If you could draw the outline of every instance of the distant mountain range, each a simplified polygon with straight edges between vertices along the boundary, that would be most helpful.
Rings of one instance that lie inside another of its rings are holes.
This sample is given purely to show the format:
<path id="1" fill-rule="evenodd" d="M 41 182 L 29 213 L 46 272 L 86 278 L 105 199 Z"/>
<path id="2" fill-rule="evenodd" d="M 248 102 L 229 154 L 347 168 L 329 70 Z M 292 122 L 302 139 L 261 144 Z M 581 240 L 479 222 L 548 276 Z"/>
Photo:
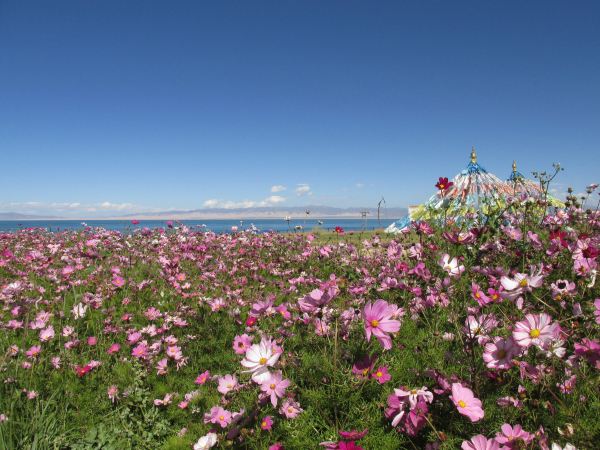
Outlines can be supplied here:
<path id="1" fill-rule="evenodd" d="M 286 215 L 296 219 L 307 217 L 306 210 L 310 211 L 308 217 L 316 219 L 323 218 L 361 218 L 361 211 L 368 211 L 368 218 L 377 218 L 377 208 L 340 208 L 325 206 L 310 205 L 301 207 L 287 207 L 283 206 L 240 208 L 233 209 L 217 208 L 208 208 L 187 210 L 139 213 L 120 216 L 110 218 L 117 219 L 131 219 L 166 220 L 170 219 L 183 220 L 236 219 L 283 219 Z M 381 208 L 380 212 L 381 218 L 394 219 L 407 214 L 407 208 Z"/>
<path id="2" fill-rule="evenodd" d="M 21 220 L 25 221 L 32 220 L 59 220 L 63 217 L 54 216 L 40 215 L 36 215 L 24 214 L 12 212 L 0 212 L 0 220 Z"/>
<path id="3" fill-rule="evenodd" d="M 361 211 L 368 211 L 368 219 L 377 219 L 377 208 L 362 208 L 358 207 L 348 208 L 340 208 L 325 206 L 309 205 L 300 207 L 288 207 L 282 206 L 260 207 L 228 209 L 222 208 L 205 208 L 201 209 L 132 213 L 117 216 L 91 217 L 66 217 L 33 215 L 10 212 L 0 212 L 0 220 L 92 220 L 96 219 L 101 220 L 190 220 L 243 219 L 282 219 L 287 216 L 295 219 L 307 217 L 306 210 L 310 211 L 308 217 L 313 219 L 340 218 L 361 218 Z M 396 219 L 407 214 L 407 208 L 390 207 L 392 208 L 381 208 L 380 213 L 382 219 Z"/>

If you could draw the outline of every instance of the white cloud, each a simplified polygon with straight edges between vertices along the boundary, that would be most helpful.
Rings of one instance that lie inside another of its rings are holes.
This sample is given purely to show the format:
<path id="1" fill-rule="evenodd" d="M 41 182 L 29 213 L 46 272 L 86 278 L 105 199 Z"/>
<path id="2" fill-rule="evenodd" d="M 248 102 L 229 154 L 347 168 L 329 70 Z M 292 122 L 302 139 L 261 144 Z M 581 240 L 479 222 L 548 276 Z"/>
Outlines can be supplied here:
<path id="1" fill-rule="evenodd" d="M 206 200 L 203 204 L 203 208 L 237 209 L 246 209 L 256 207 L 263 207 L 272 206 L 284 202 L 287 198 L 277 195 L 273 195 L 263 200 L 259 201 L 248 200 L 236 201 L 217 199 L 212 199 Z"/>
<path id="2" fill-rule="evenodd" d="M 312 195 L 312 191 L 311 190 L 310 185 L 303 183 L 302 184 L 298 184 L 295 190 L 296 194 L 299 196 L 308 195 Z"/>
<path id="3" fill-rule="evenodd" d="M 282 185 L 273 185 L 270 190 L 273 193 L 281 192 L 287 189 L 286 186 Z"/>
<path id="4" fill-rule="evenodd" d="M 359 189 L 363 188 L 364 187 L 364 183 L 358 182 L 355 186 Z"/>
<path id="5" fill-rule="evenodd" d="M 269 204 L 276 204 L 284 202 L 286 200 L 285 197 L 284 197 L 277 195 L 272 195 L 263 201 Z"/>
<path id="6" fill-rule="evenodd" d="M 101 209 L 110 210 L 116 210 L 120 211 L 125 210 L 134 209 L 134 205 L 130 203 L 114 203 L 107 201 L 105 201 L 98 205 Z"/>

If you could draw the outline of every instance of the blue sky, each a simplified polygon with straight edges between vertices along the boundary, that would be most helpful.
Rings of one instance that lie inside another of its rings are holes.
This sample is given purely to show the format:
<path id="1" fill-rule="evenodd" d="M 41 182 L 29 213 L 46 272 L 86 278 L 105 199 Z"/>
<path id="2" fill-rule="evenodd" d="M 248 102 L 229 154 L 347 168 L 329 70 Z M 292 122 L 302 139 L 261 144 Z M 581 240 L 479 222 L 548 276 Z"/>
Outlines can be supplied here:
<path id="1" fill-rule="evenodd" d="M 566 167 L 556 187 L 560 193 L 570 184 L 578 191 L 598 179 L 600 164 L 600 2 L 498 2 L 462 1 L 367 2 L 363 1 L 224 1 L 220 2 L 144 1 L 0 1 L 0 211 L 42 212 L 59 211 L 60 215 L 96 215 L 145 210 L 188 209 L 214 205 L 291 205 L 372 206 L 384 195 L 389 206 L 403 206 L 425 200 L 433 191 L 437 176 L 452 176 L 466 165 L 471 145 L 476 145 L 482 166 L 502 177 L 507 177 L 514 157 L 523 173 L 549 168 L 554 160 Z"/>

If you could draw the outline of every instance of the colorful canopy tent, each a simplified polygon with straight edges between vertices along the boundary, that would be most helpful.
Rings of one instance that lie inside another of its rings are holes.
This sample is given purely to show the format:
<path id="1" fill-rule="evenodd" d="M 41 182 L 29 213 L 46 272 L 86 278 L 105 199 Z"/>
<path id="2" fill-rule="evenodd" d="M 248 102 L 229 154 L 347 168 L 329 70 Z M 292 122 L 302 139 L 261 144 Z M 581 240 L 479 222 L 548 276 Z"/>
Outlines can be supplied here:
<path id="1" fill-rule="evenodd" d="M 516 195 L 521 194 L 525 194 L 529 196 L 537 197 L 543 194 L 542 189 L 539 184 L 531 180 L 525 178 L 525 176 L 517 170 L 516 161 L 513 161 L 512 170 L 511 174 L 506 181 L 513 189 L 513 194 Z"/>
<path id="2" fill-rule="evenodd" d="M 516 171 L 516 164 L 513 165 L 514 169 L 511 179 L 505 182 L 478 164 L 475 148 L 472 148 L 470 161 L 466 168 L 454 177 L 452 186 L 444 191 L 439 191 L 423 204 L 411 209 L 408 216 L 402 218 L 390 225 L 385 231 L 391 233 L 397 233 L 408 227 L 412 221 L 425 220 L 438 220 L 443 216 L 457 223 L 467 220 L 472 220 L 493 210 L 506 205 L 506 198 L 522 193 L 537 197 L 542 194 L 542 190 L 533 181 L 525 179 L 523 175 Z"/>
<path id="3" fill-rule="evenodd" d="M 532 180 L 525 178 L 525 176 L 517 170 L 517 166 L 516 161 L 513 161 L 512 171 L 506 182 L 513 188 L 513 195 L 518 196 L 523 196 L 536 198 L 540 198 L 544 196 L 544 192 L 540 184 Z M 550 205 L 557 208 L 564 207 L 564 203 L 547 193 L 546 198 Z"/>

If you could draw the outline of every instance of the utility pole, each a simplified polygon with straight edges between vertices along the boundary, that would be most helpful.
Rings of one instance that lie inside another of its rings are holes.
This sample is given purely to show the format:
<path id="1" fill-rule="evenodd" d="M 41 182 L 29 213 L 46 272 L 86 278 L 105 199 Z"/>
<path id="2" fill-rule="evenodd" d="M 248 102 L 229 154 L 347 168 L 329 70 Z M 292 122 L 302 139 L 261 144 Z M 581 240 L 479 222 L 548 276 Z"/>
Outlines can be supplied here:
<path id="1" fill-rule="evenodd" d="M 384 206 L 385 207 L 386 207 L 386 203 L 384 197 L 382 196 L 380 201 L 378 202 L 377 213 L 377 217 L 379 226 L 381 226 L 380 217 L 380 213 L 381 205 L 383 202 Z"/>
<path id="2" fill-rule="evenodd" d="M 367 216 L 369 213 L 370 212 L 366 210 L 362 210 L 364 211 L 361 211 L 361 217 L 363 220 L 363 231 L 366 230 L 367 226 Z"/>

